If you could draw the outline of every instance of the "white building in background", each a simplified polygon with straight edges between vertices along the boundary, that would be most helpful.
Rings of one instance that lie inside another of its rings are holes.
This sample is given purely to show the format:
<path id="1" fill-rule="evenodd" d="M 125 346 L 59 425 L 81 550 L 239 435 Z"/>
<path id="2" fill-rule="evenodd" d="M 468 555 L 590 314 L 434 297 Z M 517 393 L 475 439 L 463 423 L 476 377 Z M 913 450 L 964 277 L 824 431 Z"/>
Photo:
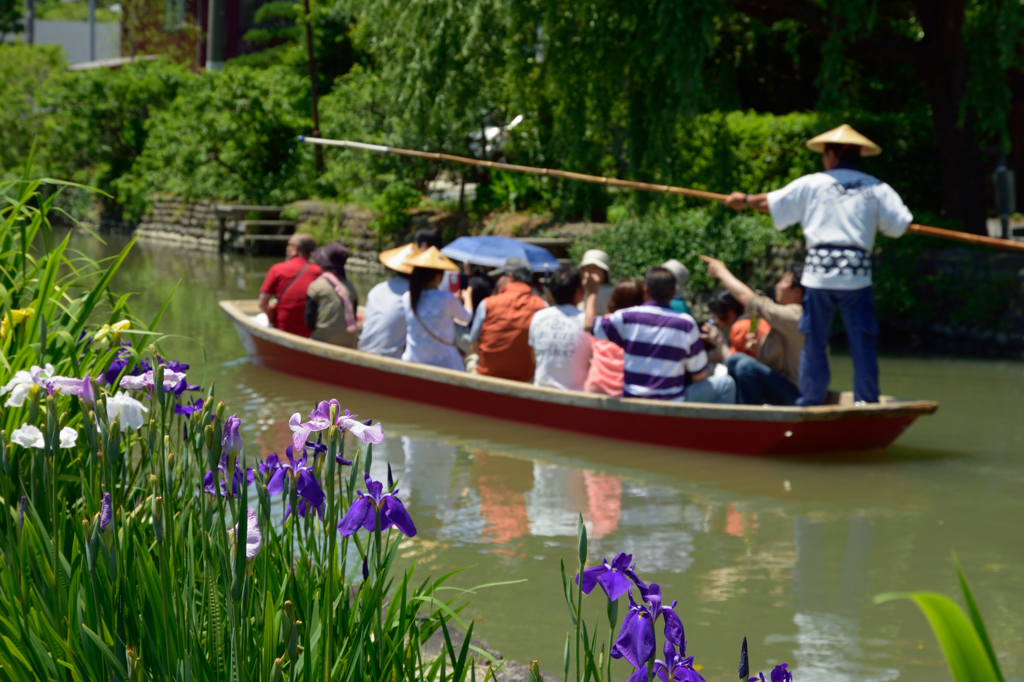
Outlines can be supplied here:
<path id="1" fill-rule="evenodd" d="M 90 34 L 88 21 L 65 21 L 36 19 L 34 23 L 34 45 L 60 45 L 64 50 L 68 63 L 72 65 L 90 61 L 89 48 Z M 95 61 L 121 57 L 121 26 L 119 22 L 95 22 Z M 9 36 L 7 41 L 24 40 L 24 35 Z"/>

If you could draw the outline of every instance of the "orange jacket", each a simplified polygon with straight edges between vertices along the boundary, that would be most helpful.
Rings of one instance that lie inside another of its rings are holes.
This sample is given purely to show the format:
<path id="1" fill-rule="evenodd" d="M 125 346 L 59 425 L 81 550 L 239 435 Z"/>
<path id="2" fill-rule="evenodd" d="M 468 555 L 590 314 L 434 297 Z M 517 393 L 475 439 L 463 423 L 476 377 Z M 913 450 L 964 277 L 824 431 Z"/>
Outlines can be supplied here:
<path id="1" fill-rule="evenodd" d="M 529 382 L 533 380 L 535 368 L 528 342 L 529 327 L 534 313 L 547 306 L 542 299 L 534 295 L 529 284 L 521 282 L 510 282 L 501 293 L 486 298 L 486 314 L 480 330 L 478 374 Z"/>
<path id="2" fill-rule="evenodd" d="M 735 352 L 745 353 L 757 359 L 757 352 L 747 347 L 747 334 L 750 333 L 751 319 L 747 317 L 733 323 L 729 332 L 729 337 L 731 349 Z M 763 319 L 759 319 L 757 325 L 755 336 L 759 341 L 764 339 L 771 330 L 770 325 Z"/>

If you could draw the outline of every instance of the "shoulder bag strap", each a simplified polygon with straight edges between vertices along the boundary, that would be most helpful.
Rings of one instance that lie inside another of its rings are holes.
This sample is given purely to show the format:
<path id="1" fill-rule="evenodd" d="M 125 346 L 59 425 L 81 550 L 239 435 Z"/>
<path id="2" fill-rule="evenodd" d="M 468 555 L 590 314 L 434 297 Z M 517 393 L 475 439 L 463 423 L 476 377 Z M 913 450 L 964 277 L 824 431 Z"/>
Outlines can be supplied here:
<path id="1" fill-rule="evenodd" d="M 283 297 L 285 293 L 289 290 L 292 285 L 306 270 L 309 266 L 308 261 L 305 266 L 292 278 L 286 286 L 276 298 L 280 301 Z"/>
<path id="2" fill-rule="evenodd" d="M 443 345 L 451 347 L 456 347 L 456 344 L 445 341 L 437 336 L 423 321 L 419 316 L 417 310 L 413 308 L 414 315 L 421 326 L 434 340 Z"/>

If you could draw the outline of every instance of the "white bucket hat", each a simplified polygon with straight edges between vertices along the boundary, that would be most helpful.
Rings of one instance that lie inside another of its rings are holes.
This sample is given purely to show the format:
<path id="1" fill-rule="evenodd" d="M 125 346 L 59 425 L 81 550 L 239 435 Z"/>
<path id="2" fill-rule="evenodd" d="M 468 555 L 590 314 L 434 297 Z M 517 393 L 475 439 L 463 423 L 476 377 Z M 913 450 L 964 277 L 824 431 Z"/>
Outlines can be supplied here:
<path id="1" fill-rule="evenodd" d="M 589 265 L 594 265 L 604 270 L 609 276 L 611 275 L 610 258 L 606 252 L 598 249 L 592 249 L 585 252 L 580 263 L 580 268 Z"/>
<path id="2" fill-rule="evenodd" d="M 686 285 L 690 277 L 690 273 L 687 267 L 682 263 L 675 259 L 670 259 L 660 266 L 670 271 L 677 281 L 677 285 L 680 290 Z"/>

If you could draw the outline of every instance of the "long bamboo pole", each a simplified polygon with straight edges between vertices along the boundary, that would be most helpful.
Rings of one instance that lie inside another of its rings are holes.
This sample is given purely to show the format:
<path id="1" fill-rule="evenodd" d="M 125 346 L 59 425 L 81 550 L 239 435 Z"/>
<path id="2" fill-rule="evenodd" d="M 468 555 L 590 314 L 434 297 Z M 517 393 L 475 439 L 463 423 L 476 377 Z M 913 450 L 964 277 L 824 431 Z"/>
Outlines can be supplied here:
<path id="1" fill-rule="evenodd" d="M 533 167 L 471 158 L 433 152 L 426 152 L 351 141 L 300 136 L 298 141 L 318 145 L 333 146 L 442 161 L 446 161 L 501 170 L 574 180 L 596 184 L 684 196 L 711 201 L 724 201 L 728 195 L 718 193 L 667 185 L 661 185 L 590 175 L 559 170 Z M 1024 252 L 1024 242 L 1019 242 L 966 233 L 918 224 L 911 224 L 907 231 L 922 235 L 1005 250 Z"/>

